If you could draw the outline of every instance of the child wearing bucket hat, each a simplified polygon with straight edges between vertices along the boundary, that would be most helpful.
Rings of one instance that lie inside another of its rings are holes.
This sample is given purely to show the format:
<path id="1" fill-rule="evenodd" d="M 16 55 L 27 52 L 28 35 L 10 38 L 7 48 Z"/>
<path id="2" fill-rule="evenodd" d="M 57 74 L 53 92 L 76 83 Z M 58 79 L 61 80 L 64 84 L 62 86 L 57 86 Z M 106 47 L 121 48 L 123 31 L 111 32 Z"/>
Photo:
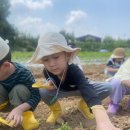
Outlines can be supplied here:
<path id="1" fill-rule="evenodd" d="M 58 101 L 59 98 L 67 97 L 72 96 L 80 96 L 81 98 L 79 102 L 78 108 L 86 118 L 93 119 L 94 115 L 97 123 L 97 130 L 118 130 L 120 129 L 114 127 L 110 121 L 104 108 L 101 104 L 101 100 L 108 96 L 110 94 L 111 90 L 111 86 L 107 83 L 98 83 L 85 78 L 85 77 L 82 70 L 77 66 L 79 65 L 74 64 L 73 61 L 77 54 L 80 50 L 80 48 L 72 48 L 68 46 L 64 36 L 59 33 L 55 33 L 51 32 L 44 35 L 39 38 L 37 47 L 35 52 L 30 61 L 30 63 L 36 63 L 43 64 L 44 68 L 43 72 L 48 84 L 48 88 L 41 88 L 45 86 L 43 84 L 39 85 L 40 89 L 40 94 L 42 99 L 50 108 L 52 112 L 50 116 L 48 118 L 46 122 L 51 124 L 55 124 L 60 116 L 62 115 L 62 112 L 60 104 Z M 33 87 L 37 87 L 38 83 L 34 83 Z"/>
<path id="2" fill-rule="evenodd" d="M 112 78 L 109 82 L 110 82 L 110 83 L 113 87 L 113 94 L 112 92 L 110 96 L 111 102 L 109 103 L 108 110 L 107 109 L 108 113 L 113 114 L 117 114 L 118 111 L 120 106 L 121 101 L 125 95 L 130 95 L 130 70 L 129 72 L 130 68 L 130 58 L 128 58 L 121 66 L 117 72 Z M 126 108 L 129 109 L 130 109 L 130 101 L 129 99 L 126 105 Z"/>
<path id="3" fill-rule="evenodd" d="M 10 41 L 6 40 L 3 40 L 0 36 L 0 111 L 1 111 L 8 105 L 10 106 L 11 110 L 7 116 L 7 117 L 5 120 L 0 117 L 0 122 L 12 127 L 16 127 L 20 124 L 22 124 L 22 126 L 24 129 L 25 130 L 31 130 L 37 128 L 39 125 L 38 121 L 35 118 L 33 112 L 35 109 L 40 100 L 40 96 L 39 91 L 40 90 L 32 88 L 32 84 L 35 82 L 34 78 L 29 70 L 22 65 L 18 63 L 14 62 L 11 61 L 11 54 L 10 49 L 8 43 Z"/>
<path id="4" fill-rule="evenodd" d="M 125 59 L 125 49 L 123 48 L 117 48 L 115 49 L 114 49 L 113 53 L 110 57 L 106 65 L 105 73 L 107 77 L 111 77 L 115 75 L 115 74 L 123 63 L 124 63 Z"/>

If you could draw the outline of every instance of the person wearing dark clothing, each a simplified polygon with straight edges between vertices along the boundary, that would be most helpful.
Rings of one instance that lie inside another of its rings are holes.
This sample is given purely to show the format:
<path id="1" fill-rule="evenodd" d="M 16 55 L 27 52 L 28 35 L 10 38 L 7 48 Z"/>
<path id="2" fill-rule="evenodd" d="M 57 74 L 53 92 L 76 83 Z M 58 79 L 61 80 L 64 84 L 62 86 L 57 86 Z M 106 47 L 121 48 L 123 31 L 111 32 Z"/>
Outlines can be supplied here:
<path id="1" fill-rule="evenodd" d="M 108 96 L 111 92 L 111 87 L 109 83 L 97 83 L 85 78 L 85 77 L 82 70 L 80 69 L 78 65 L 73 63 L 74 59 L 76 55 L 80 50 L 80 48 L 72 48 L 68 46 L 67 47 L 67 43 L 65 39 L 61 34 L 57 33 L 48 33 L 39 38 L 38 45 L 36 50 L 33 56 L 30 61 L 30 63 L 39 63 L 44 65 L 44 70 L 43 72 L 47 81 L 47 83 L 45 83 L 46 87 L 47 88 L 40 88 L 40 94 L 42 99 L 50 108 L 52 112 L 50 116 L 48 118 L 46 122 L 51 124 L 55 124 L 60 116 L 62 115 L 61 107 L 58 101 L 59 98 L 71 96 L 80 96 L 81 98 L 78 107 L 79 109 L 83 114 L 86 118 L 93 119 L 93 117 L 95 117 L 97 125 L 97 130 L 121 130 L 119 129 L 114 127 L 110 121 L 105 109 L 104 108 L 101 104 L 101 100 Z M 40 87 L 45 86 L 43 85 L 36 82 L 33 86 L 34 87 L 38 86 L 38 83 Z M 47 87 L 48 84 L 48 89 Z"/>
<path id="2" fill-rule="evenodd" d="M 35 118 L 33 114 L 33 112 L 38 104 L 40 100 L 40 97 L 39 90 L 35 88 L 32 88 L 32 84 L 35 83 L 35 80 L 31 72 L 32 71 L 30 71 L 22 65 L 18 63 L 14 62 L 11 61 L 11 54 L 10 49 L 7 43 L 9 42 L 6 40 L 4 41 L 0 36 L 0 110 L 4 109 L 8 104 L 10 105 L 12 109 L 10 113 L 8 115 L 5 121 L 7 123 L 4 123 L 12 127 L 16 127 L 21 124 L 22 124 L 22 126 L 25 130 L 29 129 L 30 130 L 37 128 L 39 125 L 38 121 Z"/>

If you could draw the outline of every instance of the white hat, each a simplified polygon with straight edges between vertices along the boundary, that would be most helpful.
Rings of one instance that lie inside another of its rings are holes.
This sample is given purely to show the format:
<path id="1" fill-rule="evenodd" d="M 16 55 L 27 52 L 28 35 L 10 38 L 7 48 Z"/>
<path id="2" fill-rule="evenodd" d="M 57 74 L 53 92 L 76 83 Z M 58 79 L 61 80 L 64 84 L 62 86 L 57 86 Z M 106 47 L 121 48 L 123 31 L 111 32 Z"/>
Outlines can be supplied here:
<path id="1" fill-rule="evenodd" d="M 7 40 L 3 40 L 0 36 L 0 62 L 4 57 L 5 59 L 5 57 L 9 52 L 9 46 L 8 45 L 9 41 Z"/>
<path id="2" fill-rule="evenodd" d="M 67 41 L 65 40 L 64 36 L 59 33 L 55 33 L 51 32 L 52 33 L 48 33 L 42 36 L 39 37 L 41 38 L 39 38 L 37 47 L 30 61 L 28 62 L 31 63 L 41 63 L 41 58 L 43 58 L 45 56 L 51 55 L 56 53 L 63 52 L 63 51 L 66 52 L 71 52 L 71 56 L 69 62 L 69 64 L 72 63 L 73 59 L 77 56 L 76 55 L 80 50 L 80 48 L 72 48 L 67 45 Z"/>

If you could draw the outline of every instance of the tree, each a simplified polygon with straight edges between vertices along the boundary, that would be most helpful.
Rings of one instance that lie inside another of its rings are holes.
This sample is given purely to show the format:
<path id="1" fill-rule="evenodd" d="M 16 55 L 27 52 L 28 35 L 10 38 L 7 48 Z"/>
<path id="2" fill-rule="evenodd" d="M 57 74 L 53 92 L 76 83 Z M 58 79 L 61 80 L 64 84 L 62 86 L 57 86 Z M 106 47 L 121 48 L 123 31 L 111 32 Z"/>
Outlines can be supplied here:
<path id="1" fill-rule="evenodd" d="M 62 30 L 58 33 L 61 33 L 66 39 L 68 43 L 68 40 L 72 40 L 70 41 L 74 43 L 75 41 L 75 37 L 73 33 L 68 33 L 64 30 Z"/>
<path id="2" fill-rule="evenodd" d="M 9 14 L 9 9 L 10 5 L 9 0 L 0 0 L 0 20 L 6 20 Z"/>
<path id="3" fill-rule="evenodd" d="M 17 34 L 16 31 L 11 24 L 7 21 L 7 17 L 9 16 L 10 12 L 9 13 L 10 4 L 9 0 L 0 0 L 0 36 L 5 39 L 9 39 L 11 48 L 13 45 L 13 43 Z"/>

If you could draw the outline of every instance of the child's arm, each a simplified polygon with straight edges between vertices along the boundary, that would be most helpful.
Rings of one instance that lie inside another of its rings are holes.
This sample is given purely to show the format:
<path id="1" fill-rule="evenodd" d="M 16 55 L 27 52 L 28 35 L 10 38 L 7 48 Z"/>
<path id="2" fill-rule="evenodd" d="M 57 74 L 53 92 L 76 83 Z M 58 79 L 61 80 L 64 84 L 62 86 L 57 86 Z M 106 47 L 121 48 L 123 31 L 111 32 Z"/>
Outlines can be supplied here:
<path id="1" fill-rule="evenodd" d="M 27 111 L 27 110 L 31 109 L 31 106 L 27 103 L 23 103 L 13 109 L 9 114 L 6 119 L 8 123 L 9 121 L 9 124 L 12 120 L 12 125 L 10 126 L 14 127 L 18 126 L 22 121 L 23 115 L 22 117 L 23 112 Z"/>
<path id="2" fill-rule="evenodd" d="M 106 112 L 106 111 L 102 105 L 96 105 L 92 107 L 91 108 L 96 120 L 97 126 L 96 130 L 120 130 L 120 129 L 115 127 L 111 122 Z"/>
<path id="3" fill-rule="evenodd" d="M 112 72 L 116 73 L 118 70 L 118 68 L 113 68 L 108 66 L 107 68 L 106 68 L 108 72 Z"/>
<path id="4" fill-rule="evenodd" d="M 130 87 L 130 80 L 123 80 L 121 83 L 125 86 Z"/>

